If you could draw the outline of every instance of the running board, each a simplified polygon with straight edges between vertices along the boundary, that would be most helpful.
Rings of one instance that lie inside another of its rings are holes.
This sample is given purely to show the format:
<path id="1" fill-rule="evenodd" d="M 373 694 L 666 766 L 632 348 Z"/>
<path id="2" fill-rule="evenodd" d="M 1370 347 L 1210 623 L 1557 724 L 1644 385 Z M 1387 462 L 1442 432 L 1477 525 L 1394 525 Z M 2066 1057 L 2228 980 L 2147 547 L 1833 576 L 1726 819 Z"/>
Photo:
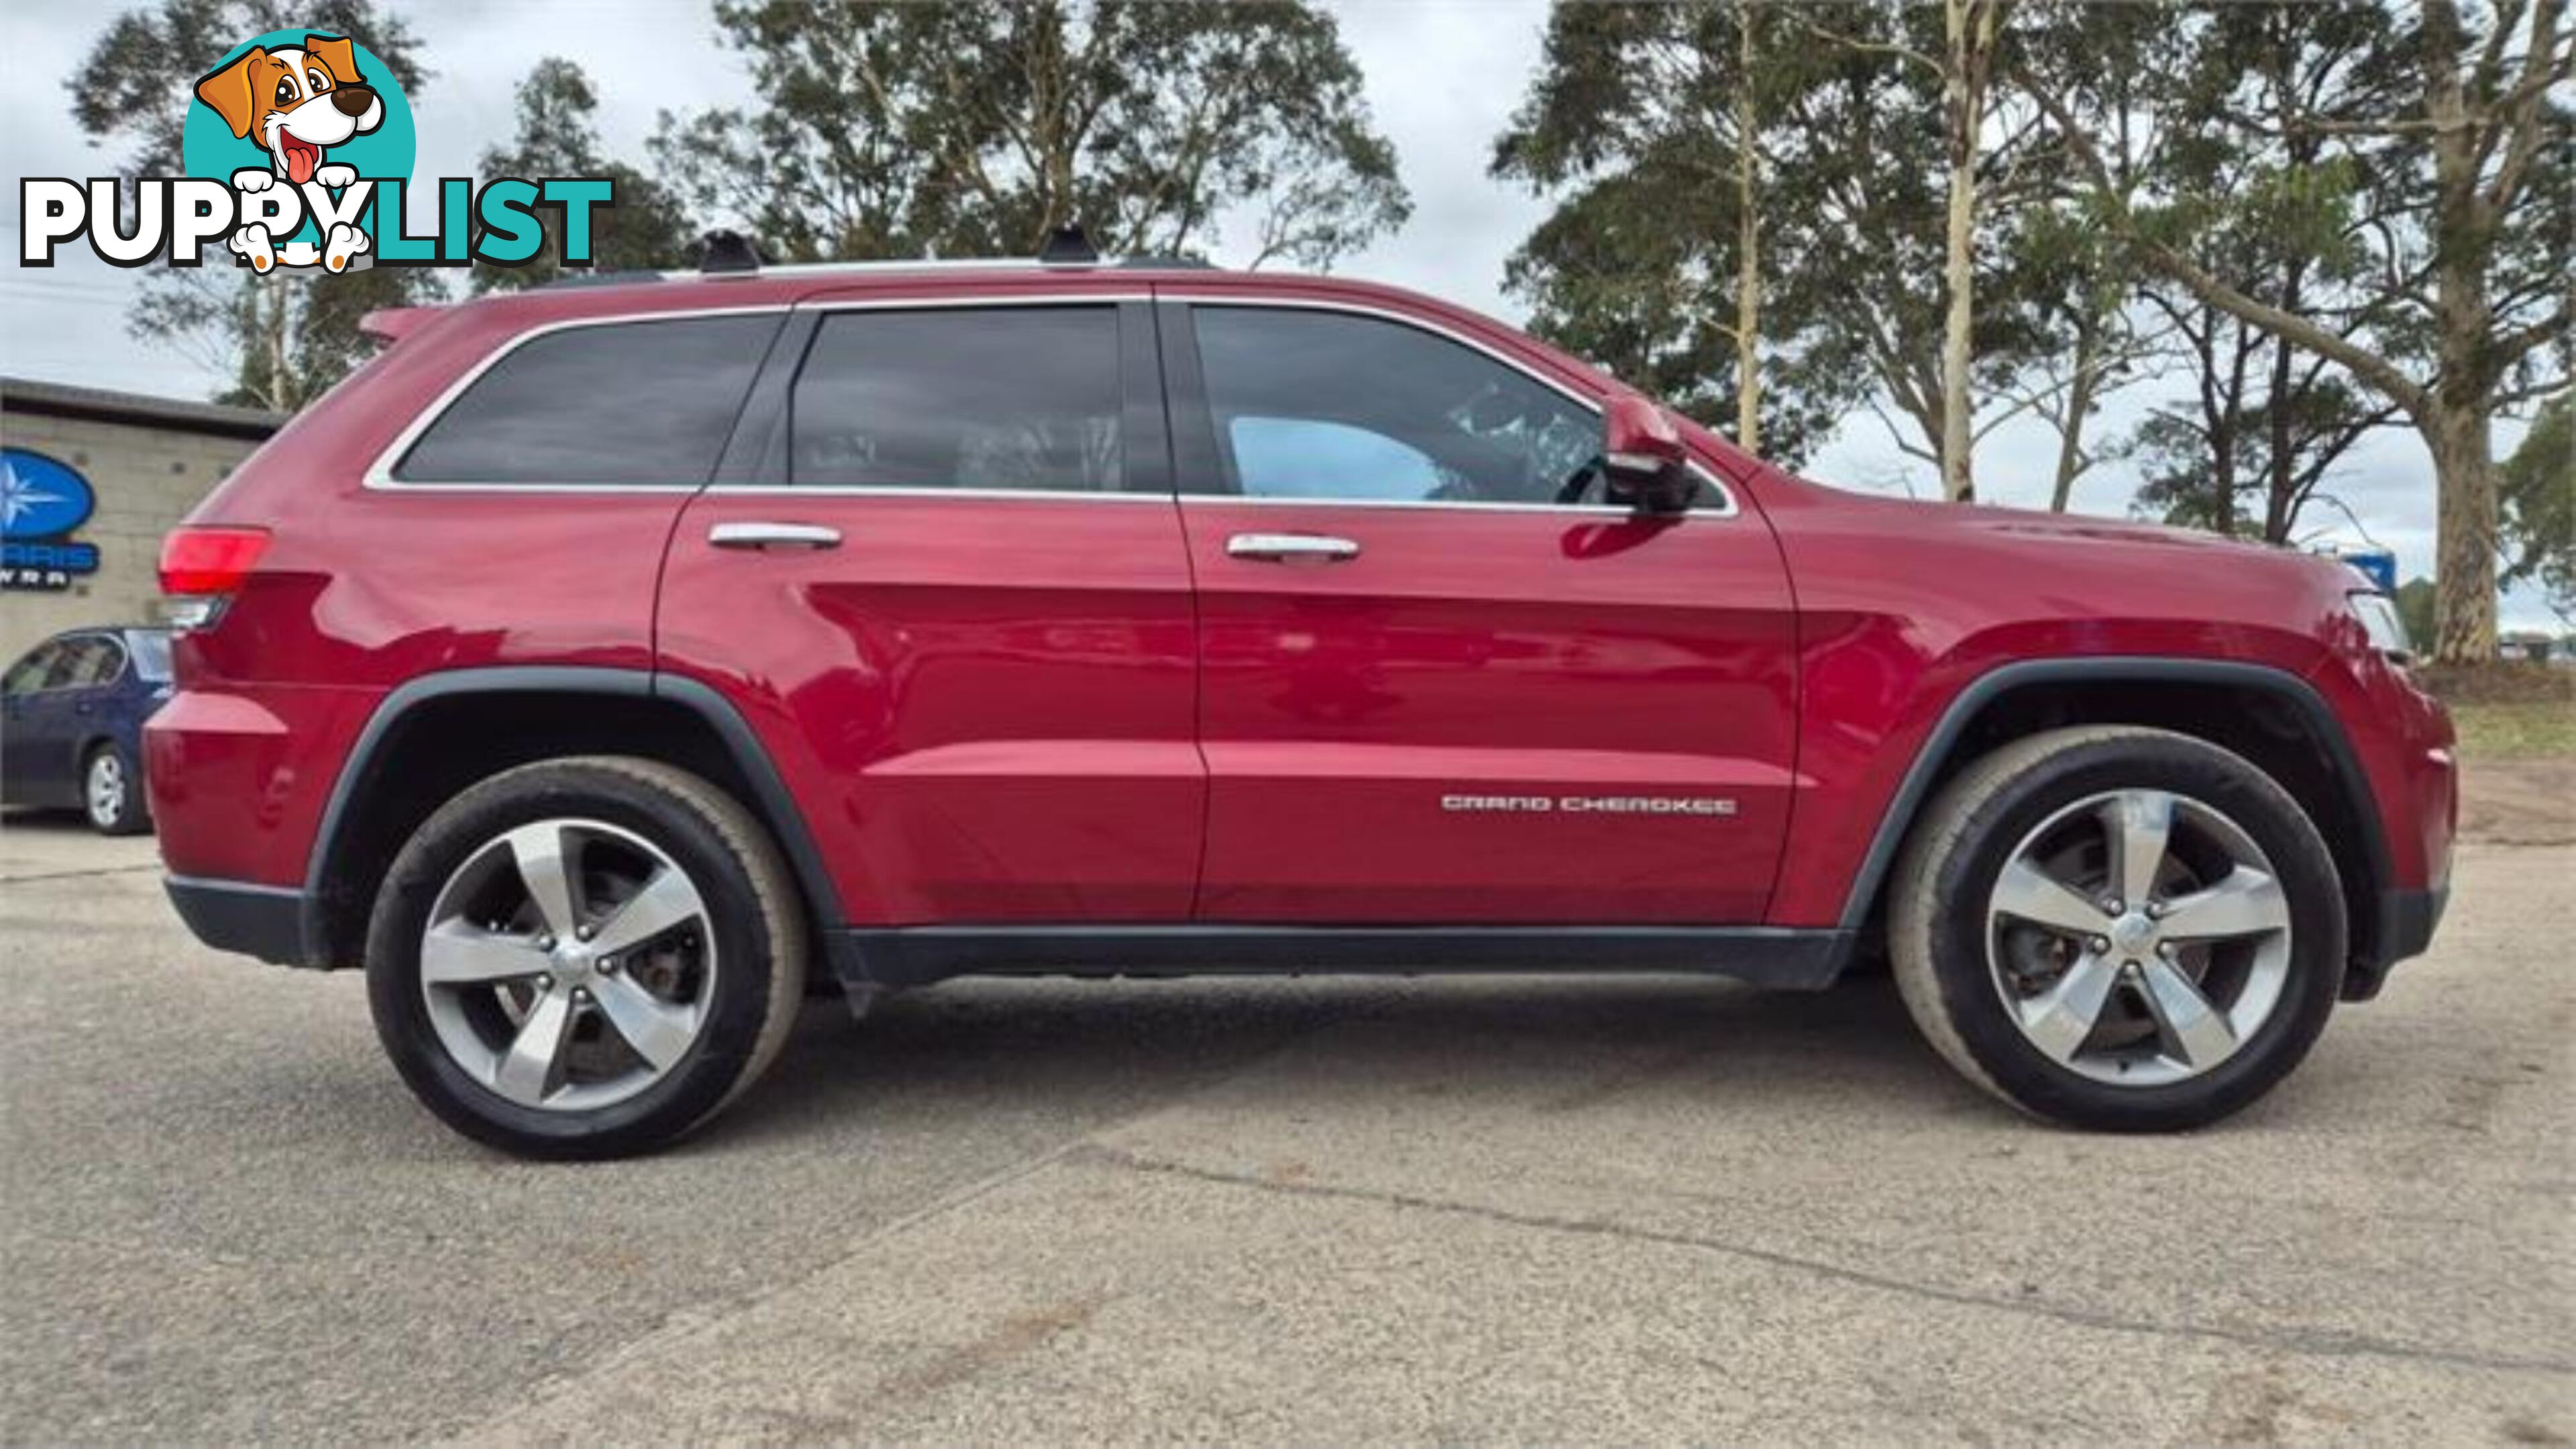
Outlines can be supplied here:
<path id="1" fill-rule="evenodd" d="M 1832 985 L 1849 961 L 1856 933 L 1840 929 L 1608 927 L 1338 927 L 1203 925 L 1006 925 L 843 929 L 829 933 L 827 950 L 833 970 L 845 986 L 888 988 L 921 985 L 963 975 L 1145 976 L 1469 973 L 1473 972 L 1676 973 L 1721 976 L 1764 987 L 1815 990 Z"/>

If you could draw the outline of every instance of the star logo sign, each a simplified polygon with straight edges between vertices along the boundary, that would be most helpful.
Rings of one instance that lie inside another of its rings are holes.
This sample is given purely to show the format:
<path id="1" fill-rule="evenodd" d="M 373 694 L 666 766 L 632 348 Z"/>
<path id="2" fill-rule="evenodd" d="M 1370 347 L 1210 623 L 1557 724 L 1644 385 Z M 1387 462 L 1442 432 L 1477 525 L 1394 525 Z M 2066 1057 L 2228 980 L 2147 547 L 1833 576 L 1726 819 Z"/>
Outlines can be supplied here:
<path id="1" fill-rule="evenodd" d="M 0 528 L 14 529 L 23 515 L 40 510 L 45 506 L 70 501 L 65 496 L 45 491 L 23 476 L 13 460 L 0 461 Z"/>

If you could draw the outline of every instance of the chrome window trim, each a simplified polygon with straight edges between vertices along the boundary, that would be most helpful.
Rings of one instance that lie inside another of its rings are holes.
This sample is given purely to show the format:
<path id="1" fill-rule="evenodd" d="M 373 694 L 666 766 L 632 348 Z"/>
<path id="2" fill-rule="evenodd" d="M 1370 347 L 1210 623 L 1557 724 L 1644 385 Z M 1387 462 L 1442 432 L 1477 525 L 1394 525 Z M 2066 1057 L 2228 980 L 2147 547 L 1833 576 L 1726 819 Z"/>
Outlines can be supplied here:
<path id="1" fill-rule="evenodd" d="M 863 485 L 799 485 L 788 483 L 713 484 L 702 491 L 710 495 L 733 497 L 864 497 L 936 500 L 990 499 L 1069 502 L 1110 501 L 1152 503 L 1170 506 L 1176 501 L 1170 493 L 1065 489 L 986 489 L 873 486 Z"/>
<path id="2" fill-rule="evenodd" d="M 631 325 L 706 317 L 858 310 L 922 310 L 965 306 L 1103 304 L 1152 300 L 1149 291 L 1092 292 L 1088 293 L 1047 293 L 1006 299 L 995 297 L 805 299 L 801 301 L 667 310 L 560 319 L 513 334 L 428 403 L 376 457 L 362 477 L 363 489 L 388 492 L 541 494 L 551 496 L 611 496 L 710 492 L 706 484 L 479 482 L 396 479 L 391 472 L 402 456 L 481 377 L 521 348 L 542 337 L 577 328 Z M 759 485 L 761 491 L 821 492 L 821 488 Z M 996 495 L 955 490 L 922 490 L 985 497 Z M 884 493 L 892 490 L 857 489 L 863 493 Z M 1077 497 L 1120 495 L 1073 493 Z"/>
<path id="3" fill-rule="evenodd" d="M 1132 289 L 931 297 L 829 297 L 746 305 L 687 308 L 560 319 L 515 333 L 456 379 L 420 410 L 373 460 L 361 479 L 364 490 L 385 492 L 534 494 L 557 497 L 714 493 L 729 496 L 806 496 L 1083 501 L 1229 502 L 1253 505 L 1426 509 L 1625 517 L 1637 510 L 1612 505 L 1422 500 L 1259 498 L 1241 494 L 1186 491 L 1175 494 L 1068 490 L 987 490 L 776 484 L 509 483 L 395 479 L 391 470 L 412 445 L 475 383 L 517 350 L 542 337 L 573 329 L 768 313 L 867 311 L 1172 302 L 1184 304 L 1335 312 L 1374 318 L 1423 331 L 1468 348 L 1540 384 L 1597 416 L 1602 403 L 1496 347 L 1447 325 L 1393 308 L 1353 300 L 1232 295 L 1211 290 Z M 1734 518 L 1740 512 L 1731 487 L 1712 469 L 1695 457 L 1686 466 L 1717 497 L 1717 507 L 1695 508 L 1672 518 Z"/>
<path id="4" fill-rule="evenodd" d="M 1382 320 L 1442 338 L 1477 353 L 1541 385 L 1598 417 L 1604 403 L 1490 344 L 1447 325 L 1397 309 L 1342 299 L 1266 297 L 1184 288 L 1161 289 L 1157 299 L 1186 305 L 1336 312 Z M 1263 498 L 1237 493 L 1182 492 L 1182 501 L 1219 500 L 1268 506 L 1287 505 L 1468 510 L 1472 511 L 1631 515 L 1637 510 L 1610 505 L 1557 504 L 1549 502 L 1508 502 L 1287 498 Z M 1717 506 L 1670 516 L 1728 518 L 1739 513 L 1731 487 L 1695 456 L 1685 466 L 1717 495 Z"/>

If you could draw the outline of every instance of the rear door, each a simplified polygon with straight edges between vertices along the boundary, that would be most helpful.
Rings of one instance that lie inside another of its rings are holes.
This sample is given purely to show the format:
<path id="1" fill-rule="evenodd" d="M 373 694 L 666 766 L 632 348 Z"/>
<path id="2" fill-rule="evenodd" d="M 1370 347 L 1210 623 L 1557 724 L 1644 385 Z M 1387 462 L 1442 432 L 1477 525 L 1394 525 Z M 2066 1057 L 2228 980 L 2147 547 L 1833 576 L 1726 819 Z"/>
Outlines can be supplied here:
<path id="1" fill-rule="evenodd" d="M 1171 488 L 1150 310 L 1143 297 L 1071 286 L 1064 291 L 961 303 L 936 296 L 826 298 L 801 309 L 743 419 L 718 481 L 685 510 L 671 544 L 657 622 L 661 668 L 718 688 L 741 708 L 802 807 L 853 924 L 1176 921 L 1188 917 L 1204 819 L 1204 772 L 1194 743 L 1195 647 L 1189 568 Z"/>
<path id="2" fill-rule="evenodd" d="M 1213 295 L 1163 309 L 1182 506 L 1201 596 L 1203 746 L 1211 771 L 1208 839 L 1197 915 L 1209 921 L 1339 924 L 1742 924 L 1761 920 L 1779 856 L 1793 777 L 1793 609 L 1784 567 L 1768 529 L 1710 476 L 1687 516 L 1652 518 L 1561 496 L 1601 445 L 1596 396 L 1437 319 L 1313 301 L 1293 306 Z"/>

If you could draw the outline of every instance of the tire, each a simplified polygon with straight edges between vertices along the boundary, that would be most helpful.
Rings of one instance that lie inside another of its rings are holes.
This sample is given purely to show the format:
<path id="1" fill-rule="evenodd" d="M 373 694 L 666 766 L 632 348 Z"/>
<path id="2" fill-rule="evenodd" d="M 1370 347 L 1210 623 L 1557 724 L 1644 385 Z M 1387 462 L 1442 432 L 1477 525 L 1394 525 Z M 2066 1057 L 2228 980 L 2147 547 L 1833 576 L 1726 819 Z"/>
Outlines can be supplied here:
<path id="1" fill-rule="evenodd" d="M 114 742 L 102 742 L 92 747 L 83 758 L 81 794 L 84 817 L 98 833 L 108 836 L 128 836 L 144 833 L 150 826 L 140 773 L 132 758 Z"/>
<path id="2" fill-rule="evenodd" d="M 2126 1132 L 2187 1130 L 2222 1119 L 2260 1098 L 2303 1060 L 2338 1000 L 2348 929 L 2339 874 L 2318 831 L 2291 795 L 2248 761 L 2197 738 L 2146 728 L 2101 726 L 2056 730 L 2011 743 L 1976 761 L 1942 791 L 1913 829 L 1894 876 L 1888 922 L 1895 977 L 1910 1014 L 1937 1052 L 1968 1079 L 2024 1111 L 2077 1128 Z M 2127 854 L 2145 861 L 2161 837 L 2147 903 L 2122 900 Z M 2073 883 L 2071 898 L 2048 888 Z"/>
<path id="3" fill-rule="evenodd" d="M 420 825 L 385 875 L 371 915 L 365 963 L 372 1015 L 384 1048 L 415 1097 L 456 1131 L 511 1154 L 538 1159 L 599 1159 L 645 1153 L 681 1139 L 742 1094 L 776 1058 L 801 1005 L 808 949 L 805 915 L 792 876 L 767 832 L 739 802 L 702 778 L 656 762 L 622 757 L 574 757 L 515 768 L 467 788 Z M 551 929 L 562 918 L 582 923 L 568 944 Z M 530 879 L 557 880 L 563 893 L 540 898 Z"/>

